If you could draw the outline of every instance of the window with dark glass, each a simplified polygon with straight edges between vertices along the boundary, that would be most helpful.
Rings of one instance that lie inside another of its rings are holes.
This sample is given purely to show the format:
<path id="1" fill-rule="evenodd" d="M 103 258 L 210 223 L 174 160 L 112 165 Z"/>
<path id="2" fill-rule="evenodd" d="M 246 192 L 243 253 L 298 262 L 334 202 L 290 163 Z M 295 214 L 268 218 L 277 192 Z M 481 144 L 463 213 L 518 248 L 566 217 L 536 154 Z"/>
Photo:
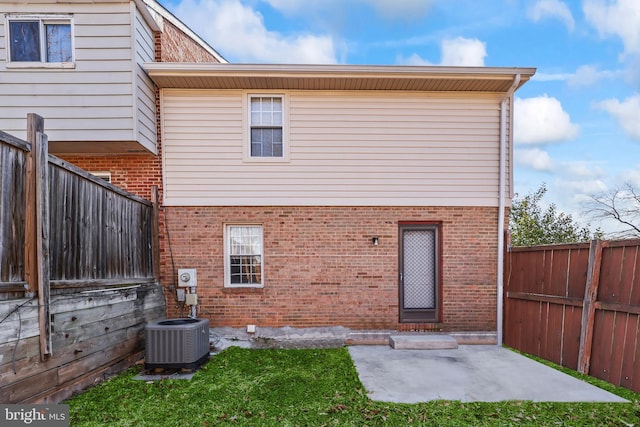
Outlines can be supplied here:
<path id="1" fill-rule="evenodd" d="M 250 148 L 251 157 L 283 157 L 283 100 L 281 96 L 252 96 L 250 99 Z"/>
<path id="2" fill-rule="evenodd" d="M 262 261 L 263 241 L 262 226 L 256 225 L 228 225 L 226 231 L 226 253 L 227 255 L 226 282 L 228 286 L 262 286 L 263 282 Z"/>
<path id="3" fill-rule="evenodd" d="M 71 23 L 69 20 L 33 18 L 35 19 L 9 19 L 9 39 L 10 61 L 15 62 L 64 63 L 73 62 L 73 57 Z"/>

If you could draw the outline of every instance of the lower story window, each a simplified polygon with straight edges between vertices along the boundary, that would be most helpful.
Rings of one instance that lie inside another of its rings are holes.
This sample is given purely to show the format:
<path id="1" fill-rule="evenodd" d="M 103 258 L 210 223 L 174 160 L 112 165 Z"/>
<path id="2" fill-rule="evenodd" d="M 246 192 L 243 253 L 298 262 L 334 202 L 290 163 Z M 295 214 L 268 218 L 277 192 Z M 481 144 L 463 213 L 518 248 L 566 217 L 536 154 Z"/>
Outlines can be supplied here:
<path id="1" fill-rule="evenodd" d="M 234 224 L 226 225 L 225 232 L 225 286 L 232 287 L 263 287 L 263 230 L 261 225 Z"/>

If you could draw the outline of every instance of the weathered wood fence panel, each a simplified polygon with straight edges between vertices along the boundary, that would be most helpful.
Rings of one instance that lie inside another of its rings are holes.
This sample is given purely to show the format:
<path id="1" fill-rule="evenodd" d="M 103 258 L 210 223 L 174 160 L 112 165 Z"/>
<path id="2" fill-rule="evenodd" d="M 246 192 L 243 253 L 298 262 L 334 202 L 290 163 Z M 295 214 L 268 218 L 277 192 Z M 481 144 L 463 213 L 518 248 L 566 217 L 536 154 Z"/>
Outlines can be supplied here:
<path id="1" fill-rule="evenodd" d="M 51 200 L 51 225 L 50 229 L 51 251 L 51 281 L 54 288 L 77 285 L 86 286 L 87 282 L 102 280 L 102 284 L 108 284 L 111 279 L 118 279 L 118 284 L 122 284 L 122 279 L 133 281 L 147 281 L 154 278 L 152 255 L 152 222 L 153 211 L 151 203 L 121 190 L 97 178 L 78 168 L 52 156 L 49 162 L 49 192 Z"/>
<path id="2" fill-rule="evenodd" d="M 43 131 L 43 118 L 29 114 L 29 144 L 0 131 L 0 352 L 0 403 L 35 403 L 58 402 L 109 374 L 122 370 L 142 357 L 144 324 L 165 317 L 163 288 L 157 281 L 158 238 L 157 231 L 158 206 L 107 183 L 47 153 L 47 139 Z"/>
<path id="3" fill-rule="evenodd" d="M 0 402 L 5 403 L 29 402 L 33 403 L 58 402 L 104 378 L 104 376 L 122 370 L 141 358 L 145 323 L 165 317 L 164 296 L 161 286 L 156 283 L 129 287 L 104 289 L 70 294 L 66 291 L 52 290 L 50 308 L 52 319 L 52 357 L 42 361 L 39 352 L 39 333 L 37 300 L 9 301 L 0 301 L 0 319 L 7 317 L 0 330 Z M 19 310 L 15 310 L 16 303 L 23 303 L 28 302 Z"/>
<path id="4" fill-rule="evenodd" d="M 640 365 L 636 360 L 640 350 L 640 240 L 625 240 L 583 244 L 556 245 L 510 249 L 506 255 L 504 340 L 506 345 L 636 391 L 640 391 Z"/>
<path id="5" fill-rule="evenodd" d="M 25 279 L 24 263 L 25 247 L 25 216 L 26 200 L 25 202 L 27 174 L 27 154 L 30 150 L 30 145 L 10 135 L 0 131 L 0 291 L 24 291 Z"/>

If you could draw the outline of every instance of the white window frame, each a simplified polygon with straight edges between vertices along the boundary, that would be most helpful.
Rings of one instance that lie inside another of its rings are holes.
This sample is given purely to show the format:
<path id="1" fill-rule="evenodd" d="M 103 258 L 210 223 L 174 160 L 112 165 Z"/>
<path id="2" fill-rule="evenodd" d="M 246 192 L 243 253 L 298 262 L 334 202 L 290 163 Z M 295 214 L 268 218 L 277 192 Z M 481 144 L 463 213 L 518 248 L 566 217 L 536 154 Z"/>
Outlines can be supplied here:
<path id="1" fill-rule="evenodd" d="M 243 130 L 243 161 L 248 162 L 277 163 L 290 162 L 289 125 L 289 106 L 287 93 L 279 92 L 272 92 L 266 91 L 264 92 L 245 92 L 243 99 L 243 119 L 244 123 Z M 251 156 L 251 99 L 256 97 L 279 98 L 282 100 L 282 145 L 282 157 L 267 157 Z"/>
<path id="2" fill-rule="evenodd" d="M 75 39 L 73 15 L 69 14 L 7 14 L 5 17 L 5 24 L 6 54 L 6 64 L 7 68 L 75 68 Z M 18 21 L 39 21 L 40 49 L 40 61 L 11 61 L 11 51 L 10 22 L 15 22 Z M 45 24 L 69 24 L 71 37 L 71 61 L 63 62 L 46 62 L 46 32 L 44 28 Z"/>
<path id="3" fill-rule="evenodd" d="M 98 178 L 102 179 L 108 183 L 112 183 L 112 179 L 111 172 L 107 171 L 89 171 L 89 173 Z"/>
<path id="4" fill-rule="evenodd" d="M 224 287 L 233 288 L 263 288 L 265 281 L 265 270 L 264 266 L 265 262 L 264 253 L 264 229 L 263 224 L 257 223 L 225 223 L 224 228 Z M 233 227 L 258 227 L 260 231 L 261 246 L 259 254 L 252 254 L 255 255 L 259 255 L 261 260 L 260 283 L 231 283 L 231 264 L 230 259 L 232 255 L 231 253 L 230 228 Z"/>

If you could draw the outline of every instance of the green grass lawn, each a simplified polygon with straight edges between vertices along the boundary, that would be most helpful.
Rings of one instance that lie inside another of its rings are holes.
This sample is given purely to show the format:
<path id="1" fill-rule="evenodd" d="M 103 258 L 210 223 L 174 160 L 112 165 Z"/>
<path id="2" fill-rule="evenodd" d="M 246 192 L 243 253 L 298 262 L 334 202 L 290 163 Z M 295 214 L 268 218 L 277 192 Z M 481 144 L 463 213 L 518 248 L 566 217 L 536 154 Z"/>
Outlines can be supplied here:
<path id="1" fill-rule="evenodd" d="M 386 425 L 396 426 L 415 425 L 441 426 L 524 425 L 573 426 L 640 426 L 640 395 L 572 372 L 576 376 L 628 399 L 632 403 L 536 403 L 525 401 L 490 403 L 463 403 L 455 401 L 438 401 L 416 404 L 397 404 L 369 401 L 346 348 L 309 350 L 256 350 L 231 347 L 215 356 L 195 374 L 192 380 L 164 380 L 153 382 L 133 380 L 139 369 L 129 370 L 69 400 L 72 426 L 205 426 L 228 425 L 273 426 L 363 426 Z"/>

